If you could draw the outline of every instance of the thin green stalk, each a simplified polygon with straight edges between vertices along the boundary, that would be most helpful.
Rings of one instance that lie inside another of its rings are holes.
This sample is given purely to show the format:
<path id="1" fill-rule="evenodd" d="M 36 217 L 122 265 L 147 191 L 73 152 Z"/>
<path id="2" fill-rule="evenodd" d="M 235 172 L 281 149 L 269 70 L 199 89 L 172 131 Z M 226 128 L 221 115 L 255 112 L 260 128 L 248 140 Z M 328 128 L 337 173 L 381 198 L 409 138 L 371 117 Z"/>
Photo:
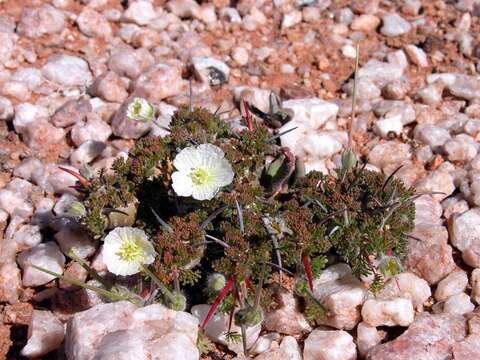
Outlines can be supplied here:
<path id="1" fill-rule="evenodd" d="M 276 236 L 274 235 L 271 236 L 274 247 L 275 253 L 277 260 L 279 268 L 279 279 L 280 285 L 282 282 L 282 273 L 281 269 L 283 266 L 282 261 L 281 254 L 278 241 Z"/>
<path id="2" fill-rule="evenodd" d="M 354 69 L 354 80 L 352 98 L 352 103 L 351 116 L 349 130 L 348 149 L 352 151 L 353 135 L 353 129 L 355 117 L 356 98 L 357 82 L 358 74 L 360 47 L 358 42 L 356 46 L 355 71 Z"/>
<path id="3" fill-rule="evenodd" d="M 245 357 L 249 358 L 248 357 L 247 342 L 246 326 L 243 323 L 241 326 L 242 339 L 242 343 Z"/>
<path id="4" fill-rule="evenodd" d="M 160 291 L 169 301 L 173 303 L 175 300 L 175 298 L 171 291 L 163 284 L 160 280 L 148 267 L 149 266 L 142 266 L 142 270 L 151 278 L 158 287 Z"/>
<path id="5" fill-rule="evenodd" d="M 42 267 L 31 264 L 32 267 L 38 270 L 53 276 L 57 277 L 62 280 L 73 285 L 79 286 L 96 292 L 101 295 L 107 297 L 113 301 L 117 301 L 126 300 L 131 302 L 138 305 L 138 302 L 133 296 L 123 295 L 119 293 L 112 291 L 107 290 L 93 286 L 87 284 L 82 281 L 75 279 L 70 278 L 58 273 L 49 270 Z"/>
<path id="6" fill-rule="evenodd" d="M 257 288 L 255 295 L 254 309 L 255 311 L 259 309 L 260 307 L 261 294 L 263 286 L 267 265 L 264 261 L 261 272 L 262 271 Z"/>
<path id="7" fill-rule="evenodd" d="M 89 265 L 85 260 L 79 257 L 75 254 L 73 250 L 71 250 L 67 255 L 73 260 L 77 262 L 88 272 L 91 277 L 101 283 L 105 288 L 109 290 L 111 289 L 113 285 L 101 276 L 92 268 Z"/>
<path id="8" fill-rule="evenodd" d="M 239 301 L 239 304 L 242 309 L 245 308 L 245 302 L 244 295 L 246 292 L 245 285 L 244 283 L 240 284 L 242 285 L 242 290 L 235 282 L 235 290 L 237 294 L 237 297 Z M 248 357 L 247 340 L 246 327 L 243 323 L 240 327 L 241 327 L 242 337 L 242 343 L 245 357 L 249 358 Z"/>

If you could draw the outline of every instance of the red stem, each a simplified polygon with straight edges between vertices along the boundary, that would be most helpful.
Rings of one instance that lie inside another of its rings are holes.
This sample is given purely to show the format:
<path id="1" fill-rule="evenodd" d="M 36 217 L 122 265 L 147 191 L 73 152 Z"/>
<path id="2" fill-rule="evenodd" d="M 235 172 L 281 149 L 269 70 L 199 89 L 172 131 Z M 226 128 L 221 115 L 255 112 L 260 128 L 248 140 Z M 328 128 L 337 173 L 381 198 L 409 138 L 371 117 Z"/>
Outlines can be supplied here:
<path id="1" fill-rule="evenodd" d="M 59 165 L 59 169 L 73 176 L 85 187 L 89 185 L 89 180 L 80 174 L 67 168 L 60 166 Z"/>
<path id="2" fill-rule="evenodd" d="M 246 284 L 249 289 L 254 293 L 256 292 L 256 290 L 250 279 L 251 278 L 246 278 L 245 281 Z"/>
<path id="3" fill-rule="evenodd" d="M 310 291 L 314 292 L 313 291 L 313 274 L 310 260 L 308 256 L 307 255 L 303 255 L 302 260 L 304 267 L 308 283 Z"/>
<path id="4" fill-rule="evenodd" d="M 248 103 L 244 100 L 242 99 L 243 106 L 247 123 L 247 126 L 250 132 L 254 130 L 253 125 L 253 121 L 252 116 L 249 110 Z"/>
<path id="5" fill-rule="evenodd" d="M 233 278 L 230 278 L 227 282 L 224 287 L 220 292 L 215 299 L 208 312 L 206 317 L 201 325 L 201 329 L 204 329 L 210 319 L 214 314 L 217 308 L 221 302 L 230 291 L 234 283 L 234 282 Z"/>

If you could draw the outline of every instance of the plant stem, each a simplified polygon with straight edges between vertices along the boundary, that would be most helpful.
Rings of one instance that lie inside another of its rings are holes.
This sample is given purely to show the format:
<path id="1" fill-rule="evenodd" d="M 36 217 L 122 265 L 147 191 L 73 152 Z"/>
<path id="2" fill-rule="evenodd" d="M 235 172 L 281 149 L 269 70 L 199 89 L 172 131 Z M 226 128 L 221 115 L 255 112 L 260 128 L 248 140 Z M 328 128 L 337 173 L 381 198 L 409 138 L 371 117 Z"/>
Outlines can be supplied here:
<path id="1" fill-rule="evenodd" d="M 79 257 L 75 254 L 73 250 L 72 250 L 68 253 L 68 257 L 77 262 L 88 272 L 91 277 L 101 283 L 105 288 L 109 290 L 111 289 L 113 285 L 101 276 L 92 268 L 89 265 L 85 260 Z"/>
<path id="2" fill-rule="evenodd" d="M 355 70 L 354 71 L 354 80 L 352 98 L 352 105 L 350 122 L 349 126 L 348 147 L 349 150 L 352 150 L 353 136 L 353 129 L 355 118 L 356 95 L 357 81 L 358 70 L 359 64 L 359 59 L 360 47 L 358 43 L 357 42 L 356 46 Z"/>
<path id="3" fill-rule="evenodd" d="M 94 291 L 103 296 L 107 297 L 113 301 L 117 301 L 126 300 L 131 302 L 137 305 L 138 302 L 133 296 L 123 295 L 119 293 L 89 285 L 82 281 L 75 279 L 70 278 L 63 275 L 33 264 L 29 264 L 34 268 L 38 270 L 53 276 L 57 277 L 62 280 L 68 283 L 87 289 Z"/>
<path id="4" fill-rule="evenodd" d="M 255 295 L 254 309 L 255 311 L 259 309 L 260 305 L 261 296 L 265 275 L 267 264 L 264 262 L 262 266 L 261 274 Z"/>
<path id="5" fill-rule="evenodd" d="M 142 266 L 142 270 L 154 281 L 160 291 L 169 301 L 173 303 L 175 300 L 175 298 L 171 291 L 163 284 L 160 280 L 148 267 L 149 266 Z"/>
<path id="6" fill-rule="evenodd" d="M 280 285 L 282 282 L 282 273 L 281 269 L 283 268 L 281 255 L 277 238 L 274 234 L 271 238 L 274 246 L 275 254 L 277 258 L 279 274 L 279 279 Z"/>
<path id="7" fill-rule="evenodd" d="M 175 266 L 173 270 L 174 284 L 175 290 L 179 295 L 180 291 L 180 286 L 178 272 Z"/>
<path id="8" fill-rule="evenodd" d="M 249 358 L 248 357 L 247 340 L 246 327 L 243 323 L 241 326 L 242 339 L 242 343 L 245 357 Z"/>
<path id="9" fill-rule="evenodd" d="M 244 296 L 246 293 L 246 288 L 245 283 L 241 283 L 242 289 L 237 286 L 236 287 L 238 294 L 239 301 L 241 308 L 245 308 L 245 300 Z M 247 340 L 246 328 L 245 324 L 241 324 L 242 339 L 242 343 L 245 357 L 249 358 L 248 357 Z"/>
<path id="10" fill-rule="evenodd" d="M 204 329 L 208 322 L 215 312 L 217 308 L 220 303 L 226 296 L 230 291 L 233 285 L 234 285 L 234 281 L 231 277 L 227 282 L 224 287 L 217 296 L 214 301 L 209 310 L 200 327 Z"/>
<path id="11" fill-rule="evenodd" d="M 310 291 L 313 291 L 313 274 L 310 259 L 308 255 L 304 254 L 302 257 L 302 261 L 303 263 L 306 276 L 308 284 Z"/>

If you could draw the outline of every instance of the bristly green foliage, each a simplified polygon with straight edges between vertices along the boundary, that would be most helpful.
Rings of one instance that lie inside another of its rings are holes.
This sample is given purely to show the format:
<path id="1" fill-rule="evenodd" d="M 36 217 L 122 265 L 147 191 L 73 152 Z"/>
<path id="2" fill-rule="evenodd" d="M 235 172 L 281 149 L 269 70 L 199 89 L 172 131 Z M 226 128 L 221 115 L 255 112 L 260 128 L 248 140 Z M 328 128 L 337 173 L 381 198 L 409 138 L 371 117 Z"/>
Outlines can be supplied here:
<path id="1" fill-rule="evenodd" d="M 219 309 L 227 314 L 239 307 L 256 311 L 258 303 L 264 310 L 274 305 L 268 286 L 277 279 L 272 275 L 279 271 L 294 275 L 306 284 L 305 278 L 316 277 L 328 264 L 327 255 L 339 256 L 350 265 L 357 276 L 374 275 L 373 291 L 383 285 L 383 269 L 390 271 L 391 266 L 378 267 L 378 261 L 387 255 L 400 258 L 405 254 L 407 242 L 406 233 L 412 230 L 414 214 L 413 191 L 407 188 L 396 178 L 365 170 L 352 162 L 335 177 L 312 172 L 303 177 L 301 162 L 287 149 L 280 146 L 273 130 L 262 123 L 249 122 L 249 128 L 235 134 L 226 122 L 204 109 L 182 107 L 173 115 L 169 135 L 163 138 L 147 138 L 137 141 L 127 159 L 118 159 L 113 166 L 113 173 L 103 173 L 86 184 L 84 202 L 86 213 L 80 220 L 94 236 L 101 239 L 112 226 L 127 224 L 143 228 L 151 237 L 158 255 L 154 267 L 158 278 L 170 288 L 185 285 L 192 288 L 205 273 L 217 271 L 236 284 L 223 295 Z M 210 142 L 222 149 L 235 174 L 233 182 L 210 201 L 201 201 L 177 196 L 171 186 L 171 176 L 174 170 L 173 161 L 178 152 L 186 147 Z M 326 312 L 306 287 L 307 292 L 297 293 L 305 299 L 307 316 L 314 321 Z M 205 294 L 199 291 L 206 300 L 214 301 L 216 294 Z"/>
<path id="2" fill-rule="evenodd" d="M 320 233 L 327 238 L 331 247 L 351 265 L 354 273 L 358 276 L 362 275 L 367 276 L 374 273 L 374 262 L 384 255 L 390 253 L 400 257 L 405 254 L 407 242 L 407 233 L 413 229 L 413 222 L 415 210 L 412 200 L 413 190 L 405 188 L 401 181 L 392 177 L 387 179 L 383 174 L 358 168 L 346 173 L 342 180 L 313 171 L 304 178 L 297 182 L 294 191 L 294 198 L 301 204 L 309 204 L 305 209 L 310 209 L 311 217 L 317 225 L 323 223 L 324 231 Z"/>

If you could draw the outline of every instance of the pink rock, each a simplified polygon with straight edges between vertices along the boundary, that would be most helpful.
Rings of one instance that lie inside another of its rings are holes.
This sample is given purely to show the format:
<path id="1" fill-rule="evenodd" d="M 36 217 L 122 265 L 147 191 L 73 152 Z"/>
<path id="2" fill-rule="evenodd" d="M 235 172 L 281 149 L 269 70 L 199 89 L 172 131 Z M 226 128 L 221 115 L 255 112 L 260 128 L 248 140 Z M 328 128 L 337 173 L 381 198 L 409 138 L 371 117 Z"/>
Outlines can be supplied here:
<path id="1" fill-rule="evenodd" d="M 22 349 L 21 354 L 29 358 L 37 358 L 50 352 L 58 348 L 64 340 L 64 325 L 49 311 L 34 310 L 28 330 L 28 341 L 24 348 Z"/>
<path id="2" fill-rule="evenodd" d="M 382 168 L 389 166 L 394 166 L 398 167 L 411 158 L 411 150 L 409 145 L 402 143 L 397 143 L 392 141 L 390 142 L 379 144 L 373 147 L 369 154 L 369 162 L 377 167 Z"/>
<path id="3" fill-rule="evenodd" d="M 0 90 L 0 94 L 7 97 L 16 99 L 23 102 L 29 100 L 31 93 L 29 89 L 27 84 L 21 81 L 12 80 L 8 80 L 1 85 Z"/>
<path id="4" fill-rule="evenodd" d="M 390 300 L 386 300 L 368 299 L 363 305 L 361 313 L 363 321 L 368 325 L 376 327 L 385 325 L 386 326 L 408 326 L 414 321 L 414 309 L 411 300 L 402 298 L 395 298 Z"/>
<path id="5" fill-rule="evenodd" d="M 175 15 L 182 19 L 195 17 L 199 15 L 200 7 L 196 1 L 192 0 L 171 0 L 166 4 L 167 9 Z"/>
<path id="6" fill-rule="evenodd" d="M 176 63 L 158 63 L 139 76 L 134 83 L 134 91 L 140 95 L 155 103 L 169 97 L 181 94 L 184 90 L 185 81 L 182 79 L 181 72 L 181 68 L 179 63 L 175 62 Z"/>
<path id="7" fill-rule="evenodd" d="M 463 316 L 457 315 L 432 315 L 425 313 L 418 316 L 415 321 L 404 333 L 394 340 L 384 344 L 378 345 L 369 352 L 366 358 L 368 360 L 439 360 L 450 359 L 452 356 L 452 349 L 456 342 L 463 340 L 466 334 L 466 321 Z"/>
<path id="8" fill-rule="evenodd" d="M 55 54 L 50 56 L 45 64 L 42 68 L 42 75 L 49 80 L 66 87 L 83 86 L 88 86 L 92 80 L 92 76 L 87 62 L 83 58 L 76 56 L 61 54 Z"/>
<path id="9" fill-rule="evenodd" d="M 153 6 L 149 1 L 143 0 L 132 2 L 124 13 L 123 16 L 125 20 L 133 22 L 139 25 L 145 25 L 155 18 L 157 15 Z"/>
<path id="10" fill-rule="evenodd" d="M 73 126 L 70 135 L 72 140 L 76 146 L 79 146 L 88 140 L 92 140 L 105 143 L 112 133 L 112 130 L 109 124 L 97 117 L 93 117 L 88 119 L 86 123 L 79 123 Z"/>
<path id="11" fill-rule="evenodd" d="M 446 277 L 439 282 L 436 289 L 434 296 L 437 301 L 443 301 L 451 296 L 459 294 L 465 291 L 468 284 L 468 278 L 466 272 L 462 270 L 451 272 L 447 277 Z"/>
<path id="12" fill-rule="evenodd" d="M 63 129 L 57 128 L 51 124 L 43 120 L 39 120 L 27 126 L 22 134 L 25 142 L 28 147 L 34 150 L 39 150 L 43 149 L 47 146 L 58 144 L 65 140 L 65 134 Z"/>
<path id="13" fill-rule="evenodd" d="M 47 34 L 52 34 L 60 32 L 64 29 L 65 17 L 63 12 L 48 4 L 45 4 L 40 7 L 25 7 L 21 15 L 20 21 L 17 28 L 17 32 L 21 35 L 32 38 L 37 38 Z"/>
<path id="14" fill-rule="evenodd" d="M 126 90 L 126 83 L 114 72 L 110 71 L 103 74 L 96 78 L 89 90 L 90 94 L 97 96 L 107 101 L 120 103 L 124 101 L 128 96 L 128 92 Z"/>
<path id="15" fill-rule="evenodd" d="M 1 42 L 2 46 L 0 49 L 0 64 L 4 64 L 9 61 L 14 50 L 15 43 L 15 39 L 13 33 L 7 32 L 0 32 L 0 44 Z"/>
<path id="16" fill-rule="evenodd" d="M 480 335 L 474 334 L 475 335 L 470 335 L 462 341 L 454 344 L 453 349 L 453 360 L 475 359 L 479 356 L 480 352 Z"/>
<path id="17" fill-rule="evenodd" d="M 364 14 L 359 16 L 354 19 L 350 26 L 352 30 L 357 31 L 368 32 L 373 31 L 379 26 L 381 21 L 380 20 L 377 16 L 370 14 Z"/>
<path id="18" fill-rule="evenodd" d="M 199 354 L 196 345 L 198 326 L 198 322 L 191 314 L 171 310 L 159 304 L 139 308 L 128 302 L 123 301 L 119 302 L 98 305 L 86 311 L 75 314 L 69 321 L 67 326 L 66 347 L 67 360 L 110 360 L 114 359 L 157 360 L 198 360 Z"/>
<path id="19" fill-rule="evenodd" d="M 304 350 L 304 360 L 357 360 L 357 353 L 355 344 L 353 341 L 353 337 L 347 332 L 339 330 L 335 331 L 329 330 L 319 330 L 317 329 L 310 333 L 308 337 L 305 341 Z"/>
<path id="20" fill-rule="evenodd" d="M 22 287 L 21 284 L 21 276 L 20 271 L 15 261 L 7 261 L 0 264 L 0 302 L 8 302 L 12 304 L 18 301 L 20 291 Z"/>
<path id="21" fill-rule="evenodd" d="M 81 32 L 86 35 L 92 37 L 101 37 L 108 38 L 112 35 L 112 30 L 110 25 L 107 19 L 102 15 L 96 11 L 88 7 L 84 7 L 82 11 L 78 17 L 76 21 Z"/>
<path id="22" fill-rule="evenodd" d="M 415 225 L 424 224 L 441 225 L 443 222 L 441 218 L 442 214 L 442 207 L 438 201 L 434 199 L 431 195 L 424 195 L 414 200 L 415 206 Z"/>
<path id="23" fill-rule="evenodd" d="M 32 265 L 38 266 L 55 273 L 62 274 L 65 262 L 65 258 L 58 247 L 55 242 L 48 242 L 46 243 L 42 243 L 38 245 L 20 253 L 18 257 L 18 261 L 23 271 L 22 284 L 27 287 L 32 286 L 38 286 L 46 284 L 57 277 L 34 268 Z"/>
<path id="24" fill-rule="evenodd" d="M 324 319 L 320 319 L 320 323 L 339 329 L 352 330 L 360 320 L 360 308 L 365 300 L 367 292 L 362 282 L 352 275 L 350 268 L 345 264 L 340 263 L 332 266 L 323 271 L 321 275 L 314 281 L 314 287 L 313 292 L 315 296 L 322 304 L 328 312 Z"/>
<path id="25" fill-rule="evenodd" d="M 453 193 L 455 189 L 452 176 L 448 173 L 443 171 L 438 170 L 429 173 L 425 178 L 417 182 L 416 186 L 417 192 L 437 192 L 442 193 L 432 195 L 437 201 L 441 201 Z"/>
<path id="26" fill-rule="evenodd" d="M 375 296 L 379 299 L 390 299 L 398 297 L 412 300 L 414 308 L 423 308 L 423 305 L 431 295 L 431 290 L 429 284 L 423 279 L 411 273 L 405 272 L 399 274 L 388 280 L 382 290 Z"/>
<path id="27" fill-rule="evenodd" d="M 72 100 L 68 101 L 57 110 L 52 117 L 50 121 L 57 127 L 66 127 L 72 125 L 85 119 L 88 113 L 92 112 L 92 107 L 89 100 L 85 99 L 79 99 L 77 100 Z"/>
<path id="28" fill-rule="evenodd" d="M 359 354 L 363 358 L 369 350 L 381 342 L 381 338 L 379 333 L 376 328 L 369 325 L 363 322 L 360 322 L 357 327 L 357 343 Z"/>
<path id="29" fill-rule="evenodd" d="M 147 49 L 138 49 L 136 50 L 129 48 L 123 48 L 113 51 L 108 63 L 108 68 L 121 76 L 126 76 L 132 79 L 136 78 L 144 71 L 154 63 L 154 58 Z"/>
<path id="30" fill-rule="evenodd" d="M 451 272 L 455 267 L 452 255 L 452 249 L 448 243 L 448 234 L 446 228 L 440 225 L 422 224 L 418 224 L 411 234 L 417 239 L 410 239 L 407 256 L 404 261 L 405 269 L 415 274 L 424 279 L 430 284 L 435 284 Z"/>
<path id="31" fill-rule="evenodd" d="M 275 293 L 275 300 L 278 305 L 278 308 L 266 314 L 263 324 L 267 330 L 290 335 L 297 335 L 311 331 L 311 328 L 304 316 L 298 307 L 299 305 L 296 299 L 291 292 L 283 291 L 280 290 Z"/>

